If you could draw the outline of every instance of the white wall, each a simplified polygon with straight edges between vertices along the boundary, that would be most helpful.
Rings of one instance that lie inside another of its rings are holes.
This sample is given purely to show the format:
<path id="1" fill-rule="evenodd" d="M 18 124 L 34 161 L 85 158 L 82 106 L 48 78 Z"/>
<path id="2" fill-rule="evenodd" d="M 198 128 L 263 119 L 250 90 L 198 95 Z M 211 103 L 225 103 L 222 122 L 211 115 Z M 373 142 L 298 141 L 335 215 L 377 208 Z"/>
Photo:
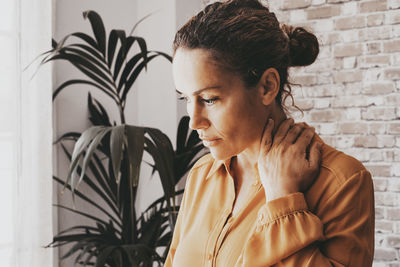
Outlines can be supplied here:
<path id="1" fill-rule="evenodd" d="M 145 38 L 149 49 L 161 51 L 171 54 L 173 38 L 178 25 L 196 12 L 200 7 L 200 0 L 136 0 L 120 0 L 116 1 L 98 0 L 57 0 L 56 4 L 55 19 L 55 31 L 54 36 L 57 41 L 67 34 L 77 31 L 91 33 L 90 23 L 82 18 L 82 12 L 89 9 L 95 10 L 102 16 L 107 32 L 114 28 L 124 29 L 128 34 L 137 20 L 151 13 L 155 13 L 141 23 L 134 33 Z M 174 84 L 172 80 L 171 65 L 168 61 L 160 57 L 152 61 L 149 65 L 147 73 L 141 73 L 127 101 L 126 112 L 127 123 L 158 128 L 165 132 L 175 145 L 177 122 L 185 112 L 183 107 L 177 103 Z M 81 131 L 90 126 L 87 109 L 87 87 L 77 86 L 69 88 L 58 96 L 54 106 L 55 114 L 55 120 L 54 124 L 56 137 L 68 131 Z M 149 179 L 150 171 L 147 166 L 143 165 L 137 200 L 137 209 L 142 210 L 146 207 L 156 198 L 162 195 L 161 185 L 158 178 Z M 80 73 L 71 68 L 68 64 L 62 62 L 55 64 L 55 86 L 68 79 L 83 77 Z M 58 209 L 59 230 L 86 220 L 72 216 L 70 212 L 64 212 Z M 56 171 L 62 178 L 66 175 L 68 161 L 59 150 Z M 119 124 L 119 118 L 116 109 L 110 110 L 115 105 L 100 93 L 93 93 L 110 111 L 111 115 Z M 69 194 L 59 195 L 58 200 L 61 203 L 70 203 Z M 62 261 L 60 266 L 72 266 L 72 259 Z M 84 203 L 77 202 L 77 206 L 83 209 L 87 207 Z M 65 250 L 61 249 L 61 256 Z"/>

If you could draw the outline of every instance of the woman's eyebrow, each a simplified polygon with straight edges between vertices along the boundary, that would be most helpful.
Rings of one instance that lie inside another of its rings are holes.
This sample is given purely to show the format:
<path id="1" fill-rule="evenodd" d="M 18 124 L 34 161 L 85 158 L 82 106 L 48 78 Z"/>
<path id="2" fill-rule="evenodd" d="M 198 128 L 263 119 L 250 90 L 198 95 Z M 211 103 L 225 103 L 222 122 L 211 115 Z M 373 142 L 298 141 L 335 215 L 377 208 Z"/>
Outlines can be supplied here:
<path id="1" fill-rule="evenodd" d="M 215 89 L 219 89 L 222 87 L 220 86 L 209 86 L 211 87 L 206 87 L 198 90 L 193 93 L 192 95 L 197 95 L 204 91 L 209 90 Z M 183 94 L 183 93 L 176 89 L 175 89 L 178 94 Z"/>

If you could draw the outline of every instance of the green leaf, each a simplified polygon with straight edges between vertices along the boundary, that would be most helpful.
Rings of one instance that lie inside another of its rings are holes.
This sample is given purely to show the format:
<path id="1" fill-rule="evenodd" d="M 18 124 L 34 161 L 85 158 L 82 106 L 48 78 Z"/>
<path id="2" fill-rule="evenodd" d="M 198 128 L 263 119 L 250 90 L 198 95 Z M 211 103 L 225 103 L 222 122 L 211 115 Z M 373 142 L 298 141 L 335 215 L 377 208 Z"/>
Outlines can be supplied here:
<path id="1" fill-rule="evenodd" d="M 139 176 L 140 172 L 140 168 L 143 155 L 144 147 L 144 128 L 142 127 L 131 126 L 127 125 L 126 127 L 127 141 L 127 145 L 126 145 L 128 153 L 129 163 L 130 176 L 133 180 L 132 179 L 132 184 L 135 188 L 138 184 Z"/>
<path id="2" fill-rule="evenodd" d="M 64 50 L 59 54 L 52 58 L 59 59 L 63 59 L 67 60 L 81 71 L 88 76 L 106 88 L 113 92 L 112 88 L 109 86 L 113 86 L 113 82 L 108 75 L 107 70 L 104 66 L 95 65 L 97 61 L 92 61 L 76 53 L 76 51 L 69 51 L 72 49 L 63 48 Z M 89 71 L 91 75 L 89 76 L 86 72 Z M 92 76 L 97 78 L 96 80 L 91 77 Z M 103 72 L 101 69 L 105 70 L 107 72 Z M 87 71 L 83 72 L 82 68 Z M 100 82 L 98 79 L 101 79 Z"/>
<path id="3" fill-rule="evenodd" d="M 160 176 L 160 178 L 165 196 L 168 200 L 174 197 L 174 196 L 175 188 L 174 190 L 175 185 L 173 181 L 173 177 L 171 177 L 169 172 L 168 169 L 167 164 L 163 158 L 162 154 L 152 141 L 147 138 L 145 138 L 145 143 L 146 145 L 145 150 L 153 157 L 156 167 L 157 170 Z M 169 201 L 167 201 L 168 209 L 173 210 L 170 205 Z"/>
<path id="4" fill-rule="evenodd" d="M 155 13 L 156 12 L 153 12 L 147 15 L 142 18 L 137 22 L 135 24 L 130 32 L 129 36 L 130 35 L 131 36 L 139 24 L 146 19 Z"/>
<path id="5" fill-rule="evenodd" d="M 79 38 L 83 40 L 90 45 L 96 50 L 99 50 L 99 47 L 94 39 L 90 36 L 84 33 L 80 32 L 78 32 L 71 34 L 71 35 Z M 100 53 L 102 52 L 100 51 L 99 51 Z"/>
<path id="6" fill-rule="evenodd" d="M 69 181 L 71 178 L 71 182 L 72 192 L 74 191 L 74 181 L 76 174 L 80 157 L 84 152 L 84 151 L 89 144 L 93 139 L 104 127 L 100 126 L 96 126 L 88 129 L 82 133 L 82 134 L 75 145 L 74 148 L 71 159 L 71 163 L 69 169 L 68 175 L 67 176 L 66 183 L 67 185 Z"/>
<path id="7" fill-rule="evenodd" d="M 118 184 L 119 184 L 120 174 L 119 174 L 122 158 L 122 154 L 124 142 L 125 132 L 125 125 L 121 125 L 113 128 L 111 133 L 110 142 L 111 161 L 112 161 L 114 175 L 116 178 Z"/>
<path id="8" fill-rule="evenodd" d="M 115 246 L 109 246 L 99 252 L 99 256 L 98 254 L 96 262 L 96 267 L 104 267 L 108 258 L 116 248 Z"/>
<path id="9" fill-rule="evenodd" d="M 141 52 L 143 58 L 144 64 L 146 70 L 147 72 L 147 66 L 148 60 L 147 55 L 148 53 L 146 41 L 141 37 L 135 36 L 137 42 L 138 42 Z"/>
<path id="10" fill-rule="evenodd" d="M 130 74 L 132 70 L 142 57 L 142 54 L 139 53 L 132 57 L 125 65 L 125 68 L 124 66 L 118 85 L 117 90 L 118 94 L 122 88 L 126 83 L 128 75 Z"/>
<path id="11" fill-rule="evenodd" d="M 135 40 L 133 37 L 128 37 L 123 43 L 121 40 L 121 46 L 117 55 L 117 57 L 114 66 L 114 70 L 113 74 L 114 80 L 117 80 L 117 78 L 121 69 L 122 65 L 125 60 L 126 56 L 128 52 L 132 46 Z"/>
<path id="12" fill-rule="evenodd" d="M 62 235 L 69 232 L 74 232 L 78 230 L 85 230 L 85 232 L 89 232 L 90 234 L 90 231 L 97 232 L 98 234 L 98 229 L 94 227 L 90 226 L 78 225 L 66 229 L 59 232 L 57 235 Z"/>
<path id="13" fill-rule="evenodd" d="M 106 41 L 106 37 L 104 25 L 102 20 L 100 16 L 96 12 L 92 10 L 88 10 L 88 11 L 83 12 L 83 15 L 86 20 L 88 18 L 91 24 L 92 29 L 96 39 L 99 49 L 105 57 Z"/>
<path id="14" fill-rule="evenodd" d="M 112 126 L 108 115 L 105 109 L 101 104 L 100 102 L 93 98 L 92 97 L 90 93 L 88 93 L 88 99 L 89 119 L 93 125 L 98 126 Z"/>
<path id="15" fill-rule="evenodd" d="M 184 150 L 188 134 L 189 128 L 189 123 L 190 119 L 189 116 L 185 116 L 181 118 L 181 119 L 178 126 L 176 144 L 176 153 L 178 154 L 182 152 Z"/>
<path id="16" fill-rule="evenodd" d="M 112 187 L 106 182 L 112 179 L 103 179 L 107 174 L 97 155 L 93 153 L 94 162 L 97 164 L 95 165 L 91 163 L 89 166 L 93 174 L 95 179 L 101 187 L 101 191 L 96 184 L 89 179 L 84 180 L 87 185 L 96 193 L 97 193 L 99 197 L 105 201 L 109 208 L 113 210 L 117 217 L 121 220 L 120 213 L 117 209 L 117 203 L 114 191 L 110 188 Z M 76 192 L 76 194 L 80 197 L 86 201 L 90 202 L 87 197 L 82 195 L 79 191 L 74 191 L 74 196 Z M 71 160 L 71 156 L 62 143 L 61 145 L 63 150 L 67 157 Z M 72 190 L 69 184 L 64 185 L 64 189 L 67 188 L 72 192 Z M 104 212 L 105 211 L 96 204 L 94 205 Z M 121 226 L 121 223 L 115 221 L 117 225 Z M 58 178 L 52 177 L 58 182 Z M 114 217 L 105 212 L 108 215 L 112 218 Z M 77 171 L 80 172 L 80 168 L 78 167 Z"/>
<path id="17" fill-rule="evenodd" d="M 112 30 L 110 33 L 109 37 L 108 46 L 108 54 L 107 52 L 108 58 L 108 64 L 109 68 L 111 68 L 116 50 L 116 47 L 118 39 L 122 40 L 121 41 L 121 48 L 122 46 L 124 50 L 125 48 L 126 36 L 125 31 L 121 30 Z"/>
<path id="18" fill-rule="evenodd" d="M 105 63 L 104 58 L 100 51 L 97 50 L 87 45 L 83 44 L 70 44 L 72 45 L 67 46 L 72 48 L 77 47 L 87 52 L 96 58 L 101 62 Z"/>
<path id="19" fill-rule="evenodd" d="M 84 194 L 79 191 L 80 190 L 75 189 L 74 194 L 76 194 L 78 197 L 92 205 L 94 207 L 98 209 L 106 215 L 107 215 L 109 219 L 115 222 L 118 226 L 122 228 L 122 225 L 120 221 L 119 221 L 106 210 L 101 206 L 97 203 L 89 198 Z M 119 220 L 120 218 L 118 211 L 114 208 L 114 206 L 108 200 L 106 196 L 101 192 L 98 189 L 94 190 L 92 186 L 95 184 L 90 183 L 89 185 L 109 206 L 114 212 Z M 53 179 L 57 182 L 61 184 L 63 184 L 62 180 L 54 176 L 53 175 Z M 67 184 L 67 189 L 71 191 L 71 186 Z"/>
<path id="20" fill-rule="evenodd" d="M 81 135 L 81 133 L 75 132 L 68 132 L 64 134 L 55 141 L 54 140 L 53 144 L 56 144 L 62 141 L 67 140 L 72 140 L 76 141 Z"/>
<path id="21" fill-rule="evenodd" d="M 83 178 L 86 172 L 88 166 L 91 160 L 93 154 L 95 150 L 103 138 L 108 132 L 112 130 L 112 127 L 107 127 L 105 128 L 104 128 L 94 137 L 92 142 L 90 144 L 83 160 L 82 170 L 81 173 L 80 178 L 77 184 L 76 183 L 76 187 L 77 189 Z"/>
<path id="22" fill-rule="evenodd" d="M 73 54 L 82 58 L 82 60 L 84 60 L 90 63 L 94 66 L 97 67 L 102 70 L 107 74 L 109 73 L 109 69 L 106 67 L 108 67 L 101 57 L 100 60 L 94 56 L 84 50 L 80 48 L 76 48 L 73 46 L 67 46 L 62 49 L 63 53 L 69 52 L 67 53 L 72 54 Z"/>
<path id="23" fill-rule="evenodd" d="M 65 82 L 58 87 L 57 87 L 53 93 L 53 98 L 52 96 L 53 101 L 54 101 L 58 94 L 66 87 L 70 85 L 77 84 L 86 84 L 91 85 L 99 89 L 106 94 L 113 98 L 114 96 L 108 92 L 108 90 L 103 87 L 102 86 L 90 81 L 78 79 L 73 79 Z"/>
<path id="24" fill-rule="evenodd" d="M 133 84 L 136 80 L 139 75 L 143 69 L 147 64 L 150 61 L 157 56 L 155 55 L 148 57 L 146 61 L 142 61 L 134 70 L 130 76 L 128 78 L 126 82 L 123 91 L 122 89 L 121 101 L 124 102 L 126 101 L 127 94 L 128 94 Z"/>
<path id="25" fill-rule="evenodd" d="M 88 63 L 80 60 L 82 59 L 72 54 L 59 54 L 52 57 L 45 62 L 47 62 L 60 59 L 69 61 L 69 62 L 84 74 L 93 80 L 97 83 L 103 88 L 106 89 L 102 92 L 109 93 L 106 95 L 108 95 L 115 100 L 117 99 L 117 95 L 116 94 L 110 86 L 111 83 L 112 85 L 112 81 L 103 74 L 105 73 L 97 73 L 92 69 L 89 67 L 82 65 Z M 105 83 L 106 80 L 109 84 Z"/>

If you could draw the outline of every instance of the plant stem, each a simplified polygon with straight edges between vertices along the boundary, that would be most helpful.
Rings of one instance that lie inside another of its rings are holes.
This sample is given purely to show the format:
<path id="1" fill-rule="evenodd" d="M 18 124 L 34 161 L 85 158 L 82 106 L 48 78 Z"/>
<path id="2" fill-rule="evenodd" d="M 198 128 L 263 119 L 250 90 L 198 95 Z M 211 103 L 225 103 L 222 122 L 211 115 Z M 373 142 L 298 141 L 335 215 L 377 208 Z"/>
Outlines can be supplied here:
<path id="1" fill-rule="evenodd" d="M 124 108 L 122 106 L 121 101 L 117 102 L 117 104 L 119 109 L 121 124 L 125 124 L 125 119 Z"/>

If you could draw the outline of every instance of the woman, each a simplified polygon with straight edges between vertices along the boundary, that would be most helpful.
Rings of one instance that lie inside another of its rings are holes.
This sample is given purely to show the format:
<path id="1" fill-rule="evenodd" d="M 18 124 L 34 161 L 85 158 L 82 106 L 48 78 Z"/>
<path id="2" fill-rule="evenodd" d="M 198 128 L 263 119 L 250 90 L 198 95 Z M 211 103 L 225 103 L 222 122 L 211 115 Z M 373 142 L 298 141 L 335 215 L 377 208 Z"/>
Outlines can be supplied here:
<path id="1" fill-rule="evenodd" d="M 232 0 L 225 3 L 215 3 L 208 6 L 188 22 L 177 32 L 174 43 L 173 75 L 177 90 L 187 102 L 187 110 L 191 119 L 190 127 L 196 130 L 211 153 L 200 159 L 189 173 L 181 206 L 165 266 L 184 267 L 209 266 L 319 266 L 371 266 L 374 252 L 374 210 L 373 187 L 371 176 L 361 163 L 327 145 L 315 134 L 313 128 L 287 118 L 284 101 L 291 93 L 288 81 L 288 68 L 292 66 L 305 66 L 314 62 L 319 52 L 317 37 L 301 28 L 280 27 L 275 15 L 256 0 Z"/>

